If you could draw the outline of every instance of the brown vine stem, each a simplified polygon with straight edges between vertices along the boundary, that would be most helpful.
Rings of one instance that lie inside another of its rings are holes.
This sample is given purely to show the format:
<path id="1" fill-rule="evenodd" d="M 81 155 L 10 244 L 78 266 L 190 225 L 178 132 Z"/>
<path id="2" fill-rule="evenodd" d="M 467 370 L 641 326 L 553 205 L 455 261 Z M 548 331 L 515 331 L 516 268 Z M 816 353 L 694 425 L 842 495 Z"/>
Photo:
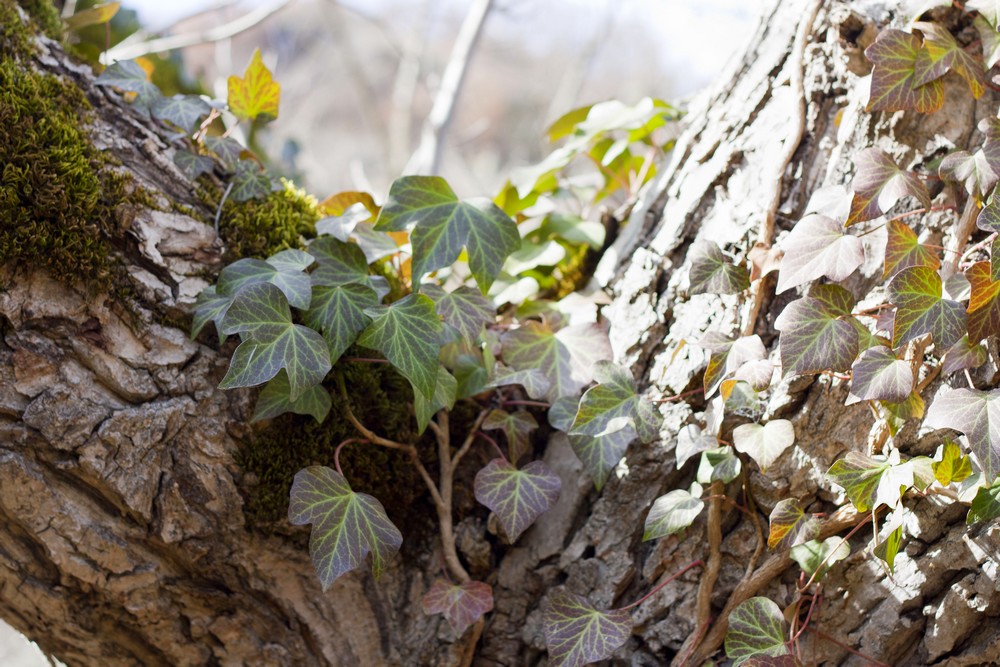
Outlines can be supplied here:
<path id="1" fill-rule="evenodd" d="M 979 203 L 976 198 L 970 196 L 967 200 L 959 221 L 954 235 L 947 250 L 951 253 L 942 266 L 941 271 L 942 281 L 948 280 L 958 269 L 961 257 L 968 240 L 976 227 L 976 221 L 980 208 Z"/>
<path id="2" fill-rule="evenodd" d="M 696 610 L 695 627 L 709 626 L 711 622 L 711 597 L 721 566 L 721 544 L 722 540 L 721 523 L 721 498 L 724 494 L 725 488 L 723 481 L 715 480 L 710 487 L 710 501 L 707 520 L 708 558 L 700 580 L 696 598 Z M 699 633 L 694 633 L 688 637 L 678 654 L 684 656 L 697 650 L 700 637 Z"/>
<path id="3" fill-rule="evenodd" d="M 799 107 L 793 119 L 794 125 L 790 128 L 787 139 L 783 146 L 785 150 L 775 175 L 774 193 L 759 227 L 756 241 L 766 248 L 770 248 L 774 236 L 775 220 L 782 196 L 784 176 L 801 142 L 805 132 L 807 105 L 804 88 L 804 51 L 820 8 L 825 0 L 812 0 L 804 19 L 799 25 L 793 46 L 790 64 L 790 87 Z M 750 300 L 750 305 L 744 325 L 743 335 L 748 336 L 753 334 L 765 292 L 764 286 L 768 276 L 762 276 L 759 280 Z"/>

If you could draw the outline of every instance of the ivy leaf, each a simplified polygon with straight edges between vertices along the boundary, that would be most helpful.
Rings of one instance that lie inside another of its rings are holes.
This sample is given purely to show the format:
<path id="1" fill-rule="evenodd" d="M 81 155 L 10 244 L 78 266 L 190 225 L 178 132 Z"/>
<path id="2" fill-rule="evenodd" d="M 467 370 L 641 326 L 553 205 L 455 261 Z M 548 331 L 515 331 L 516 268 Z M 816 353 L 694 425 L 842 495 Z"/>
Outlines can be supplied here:
<path id="1" fill-rule="evenodd" d="M 798 563 L 804 572 L 811 577 L 823 566 L 816 578 L 822 577 L 835 563 L 845 559 L 850 555 L 850 547 L 848 543 L 837 537 L 830 537 L 823 541 L 812 540 L 791 548 L 790 555 L 793 560 Z"/>
<path id="2" fill-rule="evenodd" d="M 198 125 L 200 120 L 211 112 L 211 106 L 197 95 L 175 95 L 171 97 L 159 97 L 152 103 L 151 110 L 153 116 L 159 120 L 169 122 L 186 133 L 192 132 Z"/>
<path id="3" fill-rule="evenodd" d="M 753 423 L 737 426 L 733 432 L 733 443 L 737 451 L 747 454 L 757 463 L 762 473 L 766 471 L 795 440 L 794 428 L 790 421 L 782 419 L 774 419 L 763 425 Z"/>
<path id="4" fill-rule="evenodd" d="M 632 630 L 631 616 L 624 610 L 598 610 L 584 597 L 560 590 L 550 595 L 543 609 L 543 629 L 551 665 L 555 667 L 577 667 L 607 659 L 628 640 Z"/>
<path id="5" fill-rule="evenodd" d="M 931 204 L 930 197 L 926 187 L 916 174 L 899 168 L 893 158 L 879 148 L 871 147 L 860 152 L 854 159 L 857 170 L 852 182 L 853 196 L 847 225 L 876 218 L 887 212 L 904 196 L 914 196 L 924 208 L 930 208 Z M 899 31 L 889 30 L 881 34 Z"/>
<path id="6" fill-rule="evenodd" d="M 774 657 L 789 654 L 785 644 L 787 631 L 785 619 L 776 603 L 765 597 L 753 597 L 739 604 L 730 614 L 729 625 L 725 640 L 725 649 L 727 657 L 732 660 L 734 666 L 742 664 L 750 658 L 767 656 Z"/>
<path id="7" fill-rule="evenodd" d="M 77 31 L 85 27 L 107 23 L 117 14 L 121 6 L 121 2 L 107 2 L 95 4 L 89 8 L 77 11 L 70 16 L 64 18 L 65 26 L 69 31 Z"/>
<path id="8" fill-rule="evenodd" d="M 252 421 L 258 421 L 272 418 L 287 412 L 312 416 L 319 424 L 324 421 L 332 406 L 332 402 L 329 392 L 321 385 L 317 385 L 307 388 L 295 401 L 291 400 L 291 390 L 287 374 L 283 369 L 271 380 L 267 384 L 258 396 Z"/>
<path id="9" fill-rule="evenodd" d="M 909 362 L 898 359 L 889 348 L 882 346 L 874 346 L 865 351 L 852 366 L 852 377 L 850 395 L 855 401 L 864 400 L 880 400 L 898 403 L 908 399 L 914 385 L 914 376 Z"/>
<path id="10" fill-rule="evenodd" d="M 693 245 L 689 253 L 691 264 L 689 276 L 690 286 L 689 291 L 691 295 L 704 293 L 717 294 L 736 294 L 749 288 L 749 274 L 745 267 L 735 265 L 724 256 L 718 244 L 712 241 L 698 240 Z"/>
<path id="11" fill-rule="evenodd" d="M 702 455 L 696 475 L 696 480 L 701 484 L 706 485 L 714 481 L 730 482 L 738 476 L 741 470 L 741 461 L 735 454 L 733 448 L 725 446 L 714 449 L 706 450 Z"/>
<path id="12" fill-rule="evenodd" d="M 274 189 L 274 181 L 268 172 L 260 168 L 256 163 L 249 160 L 241 160 L 237 163 L 232 182 L 232 188 L 230 196 L 235 202 L 242 202 L 265 197 Z"/>
<path id="13" fill-rule="evenodd" d="M 675 454 L 678 469 L 683 465 L 688 459 L 709 449 L 714 449 L 720 446 L 715 436 L 702 432 L 702 429 L 695 425 L 687 425 L 678 432 Z"/>
<path id="14" fill-rule="evenodd" d="M 210 173 L 214 170 L 215 164 L 214 160 L 207 156 L 197 154 L 191 151 L 180 149 L 174 151 L 173 161 L 189 179 L 194 180 L 204 173 Z"/>
<path id="15" fill-rule="evenodd" d="M 422 434 L 433 416 L 442 409 L 451 410 L 454 406 L 457 396 L 458 386 L 456 378 L 449 373 L 445 367 L 438 365 L 437 379 L 432 400 L 428 401 L 419 390 L 414 387 L 414 410 L 418 428 L 418 434 Z"/>
<path id="16" fill-rule="evenodd" d="M 267 283 L 278 287 L 292 306 L 301 309 L 309 308 L 312 289 L 309 276 L 302 271 L 312 263 L 312 258 L 304 252 L 297 250 L 286 250 L 265 261 L 249 258 L 239 260 L 225 267 L 220 274 L 217 284 L 217 289 L 220 294 L 235 296 L 243 287 L 260 283 Z"/>
<path id="17" fill-rule="evenodd" d="M 367 554 L 371 553 L 373 574 L 377 579 L 386 563 L 399 549 L 402 543 L 402 535 L 388 518 L 381 503 L 370 495 L 353 492 L 344 476 L 328 467 L 312 466 L 296 472 L 291 489 L 288 521 L 294 525 L 313 524 L 310 540 L 310 555 L 318 574 L 324 591 L 341 575 L 362 565 Z"/>
<path id="18" fill-rule="evenodd" d="M 243 154 L 248 152 L 240 143 L 230 137 L 214 136 L 209 136 L 205 138 L 205 145 L 207 149 L 214 153 L 228 170 L 233 170 L 240 161 Z"/>
<path id="19" fill-rule="evenodd" d="M 987 479 L 993 479 L 1000 470 L 1000 389 L 987 392 L 971 389 L 953 389 L 945 387 L 941 389 L 928 410 L 923 426 L 930 428 L 950 428 L 962 433 L 968 438 L 971 449 L 975 454 Z"/>
<path id="20" fill-rule="evenodd" d="M 671 491 L 655 500 L 646 518 L 644 525 L 643 542 L 667 536 L 681 531 L 689 527 L 702 510 L 705 503 L 699 498 L 693 496 L 689 491 L 680 489 Z"/>
<path id="21" fill-rule="evenodd" d="M 824 276 L 836 282 L 846 279 L 865 261 L 861 238 L 845 233 L 842 223 L 823 215 L 811 214 L 799 221 L 784 242 L 785 253 L 780 266 L 776 291 L 780 293 L 797 286 Z"/>
<path id="22" fill-rule="evenodd" d="M 637 394 L 636 386 L 630 372 L 620 366 L 608 361 L 600 361 L 594 365 L 594 374 L 599 384 L 587 390 L 581 399 L 578 411 L 569 433 L 573 435 L 587 435 L 595 437 L 619 430 L 626 425 L 632 425 L 643 443 L 651 442 L 658 435 L 660 419 L 655 407 L 645 398 Z"/>
<path id="23" fill-rule="evenodd" d="M 342 355 L 357 339 L 358 335 L 372 320 L 364 311 L 378 306 L 380 300 L 376 292 L 366 284 L 352 283 L 333 287 L 317 286 L 312 288 L 312 297 L 309 307 L 304 316 L 304 322 L 309 326 L 321 332 L 327 344 L 332 364 L 336 363 Z"/>
<path id="24" fill-rule="evenodd" d="M 622 459 L 626 451 L 627 447 L 636 436 L 635 431 L 629 426 L 620 430 L 596 437 L 580 435 L 573 435 L 569 436 L 571 448 L 580 460 L 591 477 L 598 492 L 602 489 L 612 471 Z"/>
<path id="25" fill-rule="evenodd" d="M 226 337 L 221 333 L 221 324 L 232 302 L 232 295 L 217 294 L 217 285 L 208 287 L 199 294 L 196 301 L 192 321 L 191 340 L 195 340 L 203 328 L 210 320 L 215 323 L 220 343 L 224 341 Z"/>
<path id="26" fill-rule="evenodd" d="M 983 339 L 1000 331 L 1000 285 L 1000 281 L 992 280 L 990 262 L 983 261 L 973 264 L 965 273 L 971 285 L 971 294 L 968 309 L 968 326 L 969 340 L 978 342 Z"/>
<path id="27" fill-rule="evenodd" d="M 986 78 L 983 66 L 976 58 L 961 47 L 947 29 L 937 24 L 928 22 L 917 22 L 912 25 L 924 35 L 924 46 L 918 53 L 914 68 L 914 84 L 921 86 L 941 77 L 950 70 L 962 77 L 966 82 L 975 98 L 979 99 L 985 90 Z"/>
<path id="28" fill-rule="evenodd" d="M 942 365 L 944 373 L 949 374 L 961 370 L 978 368 L 986 362 L 988 357 L 985 347 L 980 343 L 971 344 L 967 335 L 946 352 Z"/>
<path id="29" fill-rule="evenodd" d="M 474 493 L 477 500 L 496 514 L 510 542 L 514 543 L 521 534 L 543 513 L 552 507 L 558 498 L 561 485 L 561 479 L 542 461 L 533 461 L 520 470 L 501 457 L 493 460 L 477 473 L 474 483 Z"/>
<path id="30" fill-rule="evenodd" d="M 488 386 L 495 387 L 514 385 L 521 385 L 531 399 L 542 399 L 548 395 L 550 384 L 544 373 L 536 368 L 527 368 L 517 371 L 498 364 Z M 575 401 L 573 414 L 575 415 Z"/>
<path id="31" fill-rule="evenodd" d="M 369 273 L 367 260 L 361 248 L 356 244 L 348 242 L 343 242 L 331 236 L 323 236 L 311 242 L 307 252 L 317 260 L 317 266 L 312 275 L 312 284 L 326 286 L 337 286 L 352 283 L 370 284 L 371 277 Z"/>
<path id="32" fill-rule="evenodd" d="M 979 34 L 982 46 L 982 50 L 986 69 L 989 70 L 1000 61 L 1000 35 L 994 27 L 980 15 L 974 19 L 973 24 Z"/>
<path id="33" fill-rule="evenodd" d="M 468 286 L 461 286 L 450 292 L 446 292 L 440 287 L 434 284 L 425 284 L 420 286 L 420 290 L 434 301 L 437 312 L 447 324 L 455 329 L 464 340 L 476 341 L 487 324 L 493 323 L 496 319 L 496 306 L 478 291 Z"/>
<path id="34" fill-rule="evenodd" d="M 424 397 L 432 401 L 437 378 L 442 326 L 430 298 L 420 294 L 411 294 L 391 305 L 367 309 L 364 313 L 373 319 L 357 340 L 358 344 L 381 352 L 392 365 L 399 370 Z"/>
<path id="35" fill-rule="evenodd" d="M 965 4 L 966 11 L 977 11 L 993 28 L 995 32 L 998 28 L 996 27 L 1000 24 L 1000 3 L 995 0 L 968 0 Z"/>
<path id="36" fill-rule="evenodd" d="M 227 335 L 237 333 L 246 334 L 243 341 L 234 353 L 229 370 L 219 386 L 224 389 L 259 385 L 276 376 L 283 367 L 288 373 L 291 400 L 296 400 L 307 388 L 320 383 L 332 367 L 327 347 L 321 336 L 310 328 L 293 323 L 287 299 L 277 287 L 269 283 L 256 283 L 243 288 L 235 297 L 223 320 L 221 332 Z"/>
<path id="37" fill-rule="evenodd" d="M 948 154 L 942 161 L 939 167 L 939 173 L 943 178 L 957 182 L 962 183 L 970 195 L 977 197 L 985 197 L 997 182 L 998 176 L 981 149 L 972 154 L 965 151 L 958 151 Z"/>
<path id="38" fill-rule="evenodd" d="M 776 504 L 769 517 L 770 529 L 768 539 L 768 547 L 772 549 L 786 549 L 814 539 L 819 536 L 820 530 L 819 522 L 810 514 L 806 514 L 797 499 L 791 498 L 780 501 Z"/>
<path id="39" fill-rule="evenodd" d="M 936 345 L 945 350 L 958 342 L 966 332 L 966 309 L 958 302 L 942 298 L 942 282 L 938 272 L 926 267 L 914 266 L 903 270 L 896 274 L 888 286 L 889 300 L 896 308 L 894 320 L 892 346 L 897 348 L 909 341 L 930 333 Z"/>
<path id="40" fill-rule="evenodd" d="M 467 251 L 472 274 L 483 293 L 489 288 L 500 271 L 507 256 L 521 247 L 520 234 L 514 222 L 492 202 L 486 199 L 459 200 L 445 180 L 435 176 L 407 176 L 396 180 L 391 186 L 388 198 L 381 210 L 375 225 L 376 230 L 403 231 L 411 224 L 416 224 L 410 236 L 413 249 L 413 274 L 415 279 L 429 272 L 449 266 L 457 260 L 463 248 Z"/>
<path id="41" fill-rule="evenodd" d="M 529 450 L 530 440 L 530 434 L 538 428 L 538 423 L 529 412 L 522 410 L 509 413 L 503 410 L 495 409 L 488 414 L 482 425 L 483 430 L 502 430 L 506 437 L 508 445 L 508 454 L 511 461 L 515 463 Z"/>
<path id="42" fill-rule="evenodd" d="M 889 568 L 890 573 L 894 573 L 894 564 L 895 558 L 899 551 L 902 539 L 902 526 L 900 525 L 890 532 L 888 536 L 880 543 L 873 550 L 874 555 L 884 561 Z"/>
<path id="43" fill-rule="evenodd" d="M 891 220 L 887 223 L 888 237 L 885 253 L 883 279 L 888 278 L 899 271 L 910 267 L 919 266 L 927 267 L 936 271 L 940 266 L 940 261 L 935 252 L 927 246 L 919 243 L 917 236 L 909 226 L 899 220 Z"/>
<path id="44" fill-rule="evenodd" d="M 421 600 L 422 609 L 426 615 L 443 614 L 456 634 L 461 635 L 465 629 L 494 608 L 494 603 L 492 589 L 487 583 L 472 581 L 456 584 L 438 578 Z"/>
<path id="45" fill-rule="evenodd" d="M 996 479 L 990 487 L 983 487 L 979 488 L 972 502 L 967 518 L 967 524 L 971 524 L 986 521 L 992 520 L 1000 516 L 1000 479 Z"/>
<path id="46" fill-rule="evenodd" d="M 875 506 L 878 488 L 883 474 L 892 466 L 887 462 L 880 462 L 860 453 L 852 451 L 846 454 L 845 458 L 835 462 L 827 472 L 827 476 L 835 483 L 844 488 L 849 499 L 855 506 L 859 512 L 867 512 Z"/>
<path id="47" fill-rule="evenodd" d="M 960 482 L 971 476 L 972 471 L 971 459 L 967 456 L 963 455 L 958 445 L 948 439 L 942 447 L 940 453 L 940 460 L 934 461 L 931 465 L 935 480 L 939 482 L 942 486 L 946 486 L 953 482 Z"/>
<path id="48" fill-rule="evenodd" d="M 710 396 L 715 393 L 723 379 L 749 363 L 763 360 L 768 354 L 759 336 L 755 335 L 742 337 L 732 340 L 716 332 L 709 332 L 698 342 L 699 346 L 710 350 L 711 354 L 705 373 L 704 380 L 705 395 Z"/>
<path id="49" fill-rule="evenodd" d="M 550 383 L 546 396 L 553 401 L 561 396 L 574 395 L 593 380 L 593 367 L 597 362 L 611 359 L 612 353 L 607 335 L 601 327 L 592 323 L 572 326 L 556 331 L 546 322 L 529 321 L 513 331 L 507 332 L 502 338 L 502 356 L 505 362 L 516 370 L 539 369 Z"/>
<path id="50" fill-rule="evenodd" d="M 230 111 L 241 120 L 254 120 L 258 118 L 264 121 L 277 118 L 279 110 L 280 85 L 274 81 L 271 73 L 263 63 L 260 50 L 256 48 L 242 78 L 233 74 L 228 79 L 228 103 Z"/>
<path id="51" fill-rule="evenodd" d="M 742 667 L 799 667 L 799 664 L 792 655 L 783 655 L 781 656 L 753 656 L 741 663 Z"/>
<path id="52" fill-rule="evenodd" d="M 128 60 L 116 62 L 106 68 L 95 80 L 95 85 L 105 85 L 114 87 L 123 91 L 136 93 L 135 101 L 140 107 L 144 108 L 155 102 L 161 95 L 158 87 L 149 80 L 145 70 L 136 61 Z"/>
<path id="53" fill-rule="evenodd" d="M 858 353 L 859 345 L 859 335 L 857 329 L 850 323 L 839 318 L 844 315 L 819 298 L 808 296 L 789 303 L 775 321 L 775 328 L 781 332 L 779 351 L 784 375 L 818 373 L 825 370 L 844 371 L 850 367 Z"/>
<path id="54" fill-rule="evenodd" d="M 910 33 L 893 29 L 880 31 L 875 42 L 864 51 L 866 56 L 874 65 L 867 111 L 888 111 L 913 110 L 930 114 L 940 109 L 944 101 L 944 90 L 940 79 L 921 85 L 917 85 L 915 70 L 922 44 L 920 38 Z"/>

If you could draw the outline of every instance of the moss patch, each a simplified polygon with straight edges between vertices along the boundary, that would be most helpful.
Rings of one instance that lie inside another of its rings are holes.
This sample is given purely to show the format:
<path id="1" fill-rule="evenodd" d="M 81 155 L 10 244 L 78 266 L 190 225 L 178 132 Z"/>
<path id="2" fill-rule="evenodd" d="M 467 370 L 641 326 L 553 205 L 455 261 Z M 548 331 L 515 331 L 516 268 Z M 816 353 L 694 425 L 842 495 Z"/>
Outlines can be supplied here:
<path id="1" fill-rule="evenodd" d="M 18 0 L 18 3 L 35 22 L 43 33 L 51 39 L 59 41 L 62 37 L 62 22 L 58 11 L 50 0 Z"/>

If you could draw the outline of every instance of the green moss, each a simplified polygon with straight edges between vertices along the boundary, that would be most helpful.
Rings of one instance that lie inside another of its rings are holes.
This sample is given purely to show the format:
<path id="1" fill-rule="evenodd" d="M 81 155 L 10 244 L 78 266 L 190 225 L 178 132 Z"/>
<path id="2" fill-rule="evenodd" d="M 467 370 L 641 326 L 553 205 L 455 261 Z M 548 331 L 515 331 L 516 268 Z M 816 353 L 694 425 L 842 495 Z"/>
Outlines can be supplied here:
<path id="1" fill-rule="evenodd" d="M 24 57 L 33 53 L 35 48 L 32 36 L 30 32 L 22 21 L 13 0 L 0 0 L 0 58 L 19 57 Z"/>
<path id="2" fill-rule="evenodd" d="M 35 22 L 43 33 L 50 38 L 59 41 L 62 37 L 62 22 L 58 11 L 50 0 L 18 0 L 18 3 Z"/>

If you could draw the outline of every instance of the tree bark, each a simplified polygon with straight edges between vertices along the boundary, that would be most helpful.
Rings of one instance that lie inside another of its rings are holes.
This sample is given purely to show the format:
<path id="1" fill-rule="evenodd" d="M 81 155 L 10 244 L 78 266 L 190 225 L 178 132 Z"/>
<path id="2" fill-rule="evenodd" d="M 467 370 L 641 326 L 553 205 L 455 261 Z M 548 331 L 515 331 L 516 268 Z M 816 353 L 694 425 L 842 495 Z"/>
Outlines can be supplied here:
<path id="1" fill-rule="evenodd" d="M 377 583 L 365 572 L 350 573 L 322 594 L 304 548 L 247 527 L 236 454 L 246 433 L 252 394 L 217 390 L 229 358 L 172 325 L 221 263 L 221 245 L 210 227 L 182 213 L 145 209 L 129 214 L 119 246 L 138 296 L 128 307 L 87 285 L 57 282 L 40 269 L 5 267 L 0 280 L 0 526 L 0 615 L 67 665 L 457 665 L 466 646 L 439 617 L 423 617 L 418 603 L 432 575 L 430 547 L 397 561 Z M 923 164 L 947 149 L 971 146 L 978 118 L 995 114 L 997 97 L 990 91 L 977 104 L 949 81 L 947 113 L 866 114 L 860 96 L 869 67 L 861 51 L 888 22 L 902 23 L 901 2 L 825 0 L 812 20 L 813 0 L 786 0 L 773 7 L 721 83 L 694 101 L 669 165 L 653 183 L 599 266 L 597 279 L 614 297 L 606 310 L 617 360 L 628 364 L 653 395 L 673 395 L 698 387 L 707 358 L 692 343 L 708 330 L 737 331 L 740 314 L 735 297 L 687 296 L 687 249 L 702 237 L 745 252 L 757 239 L 778 187 L 777 234 L 790 229 L 817 188 L 849 182 L 855 152 L 879 144 L 906 165 Z M 641 543 L 642 522 L 654 497 L 693 480 L 693 464 L 674 465 L 674 445 L 681 426 L 705 419 L 697 399 L 662 404 L 661 440 L 648 447 L 633 443 L 618 474 L 597 494 L 562 435 L 553 437 L 544 457 L 564 482 L 559 503 L 513 547 L 493 547 L 495 605 L 476 650 L 475 665 L 545 664 L 540 606 L 558 585 L 610 607 L 629 603 L 691 561 L 709 558 L 704 514 L 682 538 Z M 1000 654 L 1000 596 L 996 585 L 1000 525 L 965 526 L 962 508 L 924 499 L 907 524 L 908 539 L 891 578 L 855 540 L 854 554 L 828 575 L 818 630 L 873 658 L 891 665 L 971 665 L 995 662 Z M 844 407 L 845 383 L 823 377 L 789 379 L 771 394 L 768 414 L 793 420 L 798 442 L 766 476 L 754 471 L 749 484 L 761 524 L 778 499 L 794 497 L 833 503 L 839 494 L 823 473 L 845 451 L 863 449 L 872 418 L 862 406 Z M 114 94 L 95 86 L 89 69 L 72 63 L 55 42 L 39 37 L 39 53 L 29 65 L 64 77 L 82 88 L 96 111 L 88 135 L 164 202 L 199 207 L 191 184 L 171 164 L 168 143 Z M 725 626 L 696 627 L 700 570 L 694 569 L 636 608 L 634 636 L 616 654 L 615 664 L 660 665 L 677 660 L 691 634 L 704 637 L 687 645 L 698 657 L 710 657 Z M 796 578 L 786 555 L 764 551 L 757 564 L 764 573 L 744 581 L 760 538 L 754 521 L 724 505 L 719 511 L 722 534 L 717 582 L 707 590 L 712 618 L 736 598 L 762 594 L 787 604 Z M 860 665 L 867 661 L 814 633 L 804 644 L 809 664 Z M 774 318 L 790 297 L 764 299 L 756 330 L 775 353 Z M 938 441 L 906 431 L 899 441 L 906 454 L 931 452 Z M 880 267 L 864 267 L 860 282 L 875 283 Z M 482 524 L 470 520 L 459 532 L 484 532 Z M 796 94 L 796 76 L 801 76 L 805 108 Z M 801 121 L 803 138 L 787 135 Z"/>

